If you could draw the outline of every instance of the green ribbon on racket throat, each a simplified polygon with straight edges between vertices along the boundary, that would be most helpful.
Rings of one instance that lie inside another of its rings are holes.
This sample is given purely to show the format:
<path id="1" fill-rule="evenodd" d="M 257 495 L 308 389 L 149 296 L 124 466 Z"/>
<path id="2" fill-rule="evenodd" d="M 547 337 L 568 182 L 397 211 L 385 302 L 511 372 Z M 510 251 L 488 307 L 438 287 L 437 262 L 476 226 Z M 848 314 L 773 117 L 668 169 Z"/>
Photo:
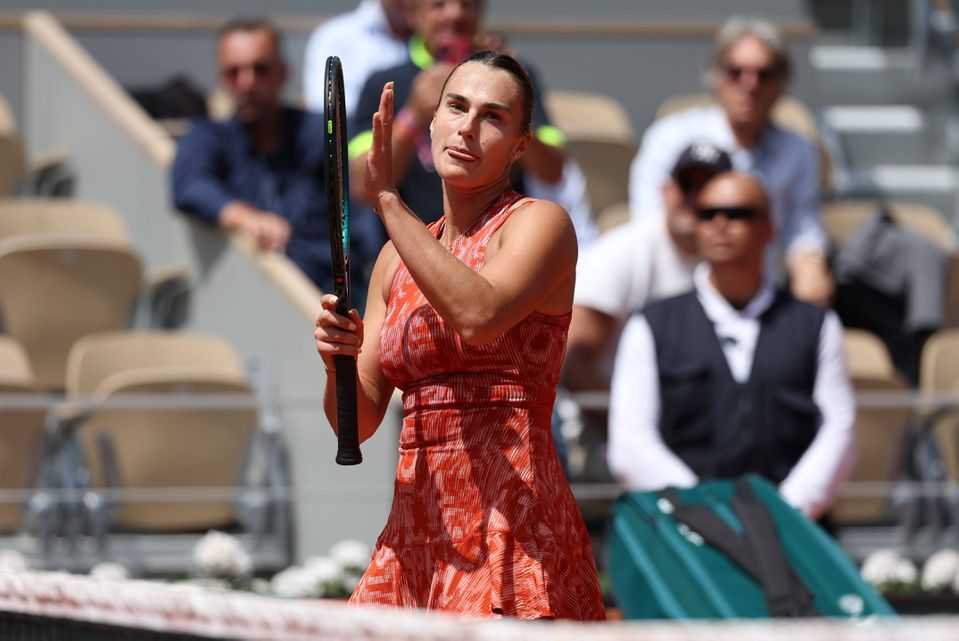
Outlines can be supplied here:
<path id="1" fill-rule="evenodd" d="M 345 256 L 346 254 L 348 245 L 349 223 L 349 204 L 347 198 L 341 198 L 342 206 L 342 216 L 344 223 L 342 227 L 341 239 L 341 243 L 343 250 Z M 334 127 L 332 119 L 327 119 L 327 134 L 332 136 Z"/>
<path id="2" fill-rule="evenodd" d="M 349 204 L 348 200 L 344 198 L 342 201 L 343 222 L 344 221 L 341 237 L 341 241 L 343 248 L 344 256 L 347 255 L 348 249 L 349 223 Z"/>

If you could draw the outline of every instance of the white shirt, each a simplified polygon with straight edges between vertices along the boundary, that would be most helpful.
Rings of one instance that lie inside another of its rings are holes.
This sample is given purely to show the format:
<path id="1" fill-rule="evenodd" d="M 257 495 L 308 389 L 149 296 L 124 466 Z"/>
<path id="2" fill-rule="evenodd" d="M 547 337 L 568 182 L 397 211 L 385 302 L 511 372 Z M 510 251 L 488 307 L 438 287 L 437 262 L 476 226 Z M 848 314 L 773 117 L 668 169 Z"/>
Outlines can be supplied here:
<path id="1" fill-rule="evenodd" d="M 821 196 L 818 157 L 813 145 L 798 135 L 772 123 L 754 148 L 746 149 L 738 146 L 725 114 L 717 104 L 709 107 L 691 108 L 661 119 L 648 127 L 630 170 L 629 194 L 631 215 L 635 218 L 664 211 L 661 188 L 683 149 L 693 142 L 709 142 L 729 152 L 734 168 L 760 175 L 771 201 L 771 215 L 776 235 L 767 256 L 768 275 L 779 273 L 781 260 L 796 252 L 815 250 L 825 254 L 828 241 L 819 216 Z"/>
<path id="2" fill-rule="evenodd" d="M 317 27 L 310 36 L 305 51 L 303 74 L 304 101 L 309 110 L 321 112 L 324 108 L 325 68 L 327 57 L 337 55 L 343 64 L 346 114 L 350 116 L 365 82 L 373 73 L 403 63 L 409 56 L 407 42 L 396 37 L 392 32 L 379 0 L 363 0 L 355 10 L 335 16 Z"/>
<path id="3" fill-rule="evenodd" d="M 667 486 L 688 487 L 698 483 L 695 473 L 664 444 L 659 428 L 660 396 L 656 350 L 651 330 L 645 318 L 638 315 L 630 319 L 623 332 L 616 358 L 610 400 L 608 461 L 611 470 L 624 486 L 633 490 L 656 490 Z M 855 410 L 852 388 L 845 366 L 842 329 L 837 316 L 831 310 L 826 313 L 820 333 L 813 399 L 820 411 L 820 425 L 814 440 L 778 488 L 788 502 L 812 519 L 818 518 L 828 509 L 842 484 L 851 472 L 854 459 L 853 429 Z M 768 284 L 741 310 L 735 309 L 717 292 L 708 279 L 709 267 L 705 263 L 695 269 L 694 282 L 698 299 L 719 337 L 733 337 L 735 341 L 720 341 L 734 378 L 740 383 L 748 379 L 760 329 L 760 316 L 773 301 L 774 293 Z"/>
<path id="4" fill-rule="evenodd" d="M 669 235 L 664 216 L 651 215 L 632 220 L 603 234 L 579 257 L 573 304 L 591 308 L 623 321 L 643 308 L 650 301 L 682 293 L 693 287 L 692 271 L 700 258 L 682 253 Z"/>

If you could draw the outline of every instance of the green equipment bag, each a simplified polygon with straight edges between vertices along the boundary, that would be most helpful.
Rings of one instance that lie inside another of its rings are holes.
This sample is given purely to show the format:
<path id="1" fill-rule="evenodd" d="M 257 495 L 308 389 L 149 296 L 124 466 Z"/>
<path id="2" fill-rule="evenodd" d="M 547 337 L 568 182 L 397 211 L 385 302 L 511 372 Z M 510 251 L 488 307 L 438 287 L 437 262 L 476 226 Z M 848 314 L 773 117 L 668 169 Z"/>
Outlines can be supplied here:
<path id="1" fill-rule="evenodd" d="M 758 476 L 750 475 L 740 479 L 705 482 L 693 488 L 623 494 L 614 504 L 608 536 L 608 567 L 612 589 L 626 619 L 716 619 L 818 616 L 837 617 L 896 616 L 890 605 L 861 578 L 857 568 L 826 533 L 783 500 L 773 485 Z"/>

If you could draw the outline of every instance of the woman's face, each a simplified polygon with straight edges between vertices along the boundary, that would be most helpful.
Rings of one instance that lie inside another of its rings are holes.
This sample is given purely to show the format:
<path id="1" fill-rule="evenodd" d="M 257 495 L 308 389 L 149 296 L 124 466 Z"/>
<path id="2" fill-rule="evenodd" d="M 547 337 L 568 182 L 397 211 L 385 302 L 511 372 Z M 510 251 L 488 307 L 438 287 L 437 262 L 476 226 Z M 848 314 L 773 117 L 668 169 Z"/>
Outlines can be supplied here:
<path id="1" fill-rule="evenodd" d="M 486 66 L 476 61 L 458 67 L 447 82 L 431 126 L 432 136 L 432 154 L 437 173 L 449 184 L 457 186 L 478 186 L 494 182 L 507 175 L 511 164 L 522 156 L 529 142 L 530 133 L 521 131 L 523 116 L 523 103 L 520 86 L 508 72 Z"/>

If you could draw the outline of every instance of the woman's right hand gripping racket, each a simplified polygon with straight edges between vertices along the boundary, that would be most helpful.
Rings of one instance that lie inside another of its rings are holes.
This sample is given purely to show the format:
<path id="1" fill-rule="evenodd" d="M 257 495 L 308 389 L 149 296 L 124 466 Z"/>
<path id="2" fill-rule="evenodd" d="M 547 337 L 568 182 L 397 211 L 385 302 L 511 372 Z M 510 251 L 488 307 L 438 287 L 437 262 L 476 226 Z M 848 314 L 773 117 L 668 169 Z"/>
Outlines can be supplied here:
<path id="1" fill-rule="evenodd" d="M 342 66 L 338 57 L 332 55 L 326 60 L 325 81 L 325 132 L 327 155 L 326 178 L 334 286 L 334 292 L 338 299 L 336 312 L 347 317 L 351 307 L 349 253 L 349 211 L 348 162 Z M 336 382 L 336 412 L 338 443 L 336 462 L 341 465 L 354 465 L 362 462 L 362 456 L 359 446 L 357 415 L 357 373 L 355 356 L 337 355 L 334 359 Z"/>

